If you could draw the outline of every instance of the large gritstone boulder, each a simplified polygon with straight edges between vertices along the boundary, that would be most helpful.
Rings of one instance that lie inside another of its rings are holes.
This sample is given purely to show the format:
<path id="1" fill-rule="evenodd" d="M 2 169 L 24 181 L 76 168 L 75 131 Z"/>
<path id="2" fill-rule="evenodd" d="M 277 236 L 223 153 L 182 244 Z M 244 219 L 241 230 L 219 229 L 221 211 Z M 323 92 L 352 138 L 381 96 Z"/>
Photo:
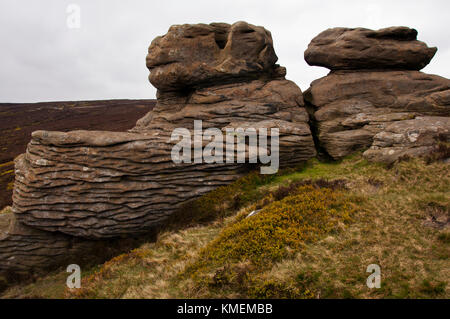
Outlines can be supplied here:
<path id="1" fill-rule="evenodd" d="M 312 40 L 305 52 L 305 60 L 309 65 L 322 66 L 334 70 L 386 69 L 415 70 L 419 70 L 423 68 L 430 62 L 437 50 L 436 47 L 429 48 L 425 43 L 417 40 L 417 30 L 404 27 L 391 27 L 375 31 L 363 28 L 334 28 L 326 30 L 321 33 Z"/>
<path id="2" fill-rule="evenodd" d="M 450 80 L 436 75 L 430 75 L 417 71 L 428 63 L 436 50 L 427 48 L 425 44 L 416 40 L 417 31 L 403 27 L 393 27 L 376 31 L 364 29 L 330 29 L 320 34 L 313 40 L 305 53 L 305 58 L 310 64 L 329 67 L 331 71 L 328 75 L 312 82 L 310 87 L 304 94 L 320 147 L 334 159 L 339 159 L 357 150 L 369 148 L 373 144 L 375 134 L 379 139 L 384 134 L 377 134 L 386 130 L 394 122 L 402 121 L 431 116 L 446 117 L 450 115 Z M 413 123 L 418 125 L 430 122 L 421 120 Z M 418 144 L 412 153 L 418 154 Z M 367 156 L 371 160 L 382 157 Z M 394 160 L 398 157 L 391 156 L 390 159 Z"/>
<path id="3" fill-rule="evenodd" d="M 279 130 L 279 163 L 281 167 L 294 165 L 315 156 L 315 150 L 301 91 L 294 83 L 285 79 L 285 69 L 275 64 L 277 58 L 273 48 L 271 35 L 266 29 L 241 22 L 233 24 L 189 25 L 172 26 L 167 34 L 154 40 L 150 46 L 146 62 L 150 72 L 150 82 L 158 88 L 158 102 L 154 109 L 141 119 L 131 131 L 122 133 L 85 131 L 59 132 L 38 131 L 33 133 L 26 152 L 16 159 L 16 178 L 13 197 L 13 210 L 16 223 L 50 236 L 72 237 L 89 241 L 111 239 L 143 234 L 158 226 L 187 202 L 220 186 L 231 182 L 241 176 L 251 167 L 247 162 L 254 158 L 251 145 L 246 145 L 245 152 L 246 163 L 228 162 L 219 163 L 197 162 L 194 154 L 194 162 L 174 162 L 172 155 L 173 147 L 180 141 L 171 139 L 174 129 L 182 128 L 195 138 L 194 121 L 201 120 L 202 130 L 216 128 L 226 138 L 230 128 L 253 128 L 257 131 L 269 129 L 268 144 L 275 138 L 270 129 L 274 128 Z M 0 270 L 13 266 L 2 257 L 25 259 L 30 258 L 27 254 L 15 247 L 12 241 L 26 242 L 19 231 L 14 237 L 7 236 L 0 241 L 0 247 L 9 253 L 0 254 Z M 48 259 L 36 259 L 36 263 L 21 263 L 30 268 L 53 262 Z M 204 146 L 211 142 L 205 137 L 199 141 Z M 236 144 L 238 139 L 233 136 L 232 143 Z M 272 152 L 267 144 L 265 151 Z M 258 150 L 265 147 L 258 144 Z"/>
<path id="4" fill-rule="evenodd" d="M 154 39 L 150 45 L 146 63 L 151 72 L 149 77 L 150 81 L 157 89 L 165 91 L 202 86 L 211 86 L 211 84 L 222 84 L 227 81 L 231 81 L 260 78 L 264 73 L 269 77 L 277 68 L 273 67 L 277 60 L 270 32 L 262 27 L 250 25 L 245 22 L 238 22 L 232 25 L 223 23 L 175 25 L 171 27 L 166 35 Z"/>

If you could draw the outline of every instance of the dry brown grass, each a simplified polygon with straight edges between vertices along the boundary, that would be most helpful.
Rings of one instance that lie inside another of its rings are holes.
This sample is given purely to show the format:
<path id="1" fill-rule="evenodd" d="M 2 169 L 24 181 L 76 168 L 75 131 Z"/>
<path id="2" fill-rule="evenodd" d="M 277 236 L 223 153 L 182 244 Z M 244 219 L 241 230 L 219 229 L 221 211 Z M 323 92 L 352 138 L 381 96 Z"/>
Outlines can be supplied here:
<path id="1" fill-rule="evenodd" d="M 189 262 L 197 257 L 198 251 L 214 238 L 224 225 L 230 222 L 230 218 L 206 226 L 194 227 L 176 232 L 172 231 L 161 234 L 156 243 L 145 244 L 129 253 L 118 256 L 103 265 L 96 271 L 82 280 L 82 288 L 78 290 L 66 290 L 65 296 L 71 298 L 185 298 L 189 290 L 185 290 L 185 286 L 189 286 L 189 282 L 180 283 L 177 279 L 177 274 L 183 270 Z"/>

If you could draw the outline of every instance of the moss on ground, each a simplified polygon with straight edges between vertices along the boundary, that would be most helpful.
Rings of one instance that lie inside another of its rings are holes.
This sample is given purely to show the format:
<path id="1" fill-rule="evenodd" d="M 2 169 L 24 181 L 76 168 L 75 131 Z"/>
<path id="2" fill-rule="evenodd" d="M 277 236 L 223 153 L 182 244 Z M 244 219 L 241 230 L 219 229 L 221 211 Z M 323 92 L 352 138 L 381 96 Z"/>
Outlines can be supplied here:
<path id="1" fill-rule="evenodd" d="M 198 259 L 186 269 L 185 273 L 192 277 L 199 286 L 206 285 L 213 289 L 234 289 L 244 296 L 249 297 L 273 297 L 273 283 L 265 283 L 261 286 L 257 279 L 257 274 L 263 270 L 270 269 L 274 263 L 287 258 L 291 258 L 302 249 L 305 243 L 314 242 L 328 233 L 338 230 L 338 224 L 350 222 L 354 209 L 343 193 L 327 188 L 317 188 L 312 185 L 304 185 L 295 188 L 281 200 L 273 200 L 274 195 L 270 194 L 264 201 L 268 203 L 256 215 L 245 218 L 246 212 L 237 217 L 237 221 L 224 228 L 218 237 L 200 251 Z M 296 294 L 310 296 L 310 292 L 301 291 Z M 272 288 L 265 293 L 269 285 Z"/>

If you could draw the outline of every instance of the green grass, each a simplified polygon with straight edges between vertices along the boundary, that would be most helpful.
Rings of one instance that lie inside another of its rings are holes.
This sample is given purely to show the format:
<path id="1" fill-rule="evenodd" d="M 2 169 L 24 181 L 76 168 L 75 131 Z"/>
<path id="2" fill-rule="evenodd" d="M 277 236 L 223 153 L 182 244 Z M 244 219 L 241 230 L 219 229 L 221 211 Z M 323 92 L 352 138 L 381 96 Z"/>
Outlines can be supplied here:
<path id="1" fill-rule="evenodd" d="M 55 272 L 31 284 L 15 286 L 7 290 L 1 297 L 27 297 L 32 296 L 78 298 L 253 298 L 449 298 L 450 258 L 449 225 L 435 223 L 448 217 L 450 204 L 450 183 L 449 164 L 415 159 L 401 162 L 390 167 L 365 161 L 359 153 L 336 163 L 324 163 L 313 159 L 301 168 L 284 170 L 277 175 L 262 179 L 254 175 L 211 193 L 191 204 L 191 213 L 184 216 L 190 227 L 165 229 L 154 243 L 147 243 L 136 249 L 83 272 L 82 288 L 78 290 L 65 289 L 66 272 Z M 369 289 L 366 285 L 368 264 L 378 264 L 381 268 L 381 289 Z M 262 209 L 260 213 L 247 219 L 243 217 L 254 209 Z"/>

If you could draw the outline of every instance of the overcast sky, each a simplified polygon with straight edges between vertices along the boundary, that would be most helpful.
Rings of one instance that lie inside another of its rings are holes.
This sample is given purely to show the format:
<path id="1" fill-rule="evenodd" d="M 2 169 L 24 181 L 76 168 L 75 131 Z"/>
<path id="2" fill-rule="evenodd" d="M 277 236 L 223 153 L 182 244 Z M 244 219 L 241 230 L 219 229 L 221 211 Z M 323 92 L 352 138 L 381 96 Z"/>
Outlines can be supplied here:
<path id="1" fill-rule="evenodd" d="M 296 82 L 303 91 L 307 89 L 311 81 L 327 74 L 328 69 L 308 66 L 303 58 L 303 53 L 311 39 L 325 29 L 336 26 L 378 28 L 402 25 L 415 28 L 419 31 L 418 39 L 438 48 L 436 56 L 423 71 L 450 78 L 450 0 L 367 1 L 269 0 L 176 1 L 170 0 L 153 1 L 125 0 L 119 1 L 73 0 L 69 1 L 61 0 L 0 0 L 0 102 L 23 102 L 128 98 L 154 98 L 156 91 L 147 80 L 148 72 L 145 66 L 145 56 L 151 40 L 157 36 L 165 34 L 172 24 L 246 21 L 252 24 L 260 25 L 271 31 L 279 63 L 287 68 L 287 78 Z M 70 4 L 77 4 L 80 9 L 80 28 L 68 28 L 67 21 L 70 14 L 67 10 Z"/>

